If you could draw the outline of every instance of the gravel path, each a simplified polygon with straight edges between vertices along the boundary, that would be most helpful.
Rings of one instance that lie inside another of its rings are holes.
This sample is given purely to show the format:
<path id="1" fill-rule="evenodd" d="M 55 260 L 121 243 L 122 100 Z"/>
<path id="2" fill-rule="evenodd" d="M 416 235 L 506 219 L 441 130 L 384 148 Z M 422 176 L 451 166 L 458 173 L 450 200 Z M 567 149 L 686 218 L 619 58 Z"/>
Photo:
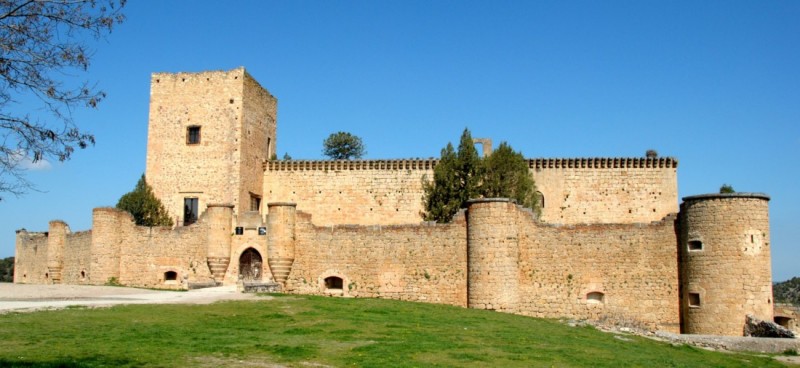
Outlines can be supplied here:
<path id="1" fill-rule="evenodd" d="M 225 286 L 185 291 L 165 291 L 120 287 L 69 285 L 40 285 L 0 283 L 0 313 L 6 313 L 12 311 L 27 311 L 64 308 L 70 306 L 108 306 L 122 304 L 206 304 L 222 300 L 243 300 L 266 299 L 255 295 L 238 292 L 235 286 Z"/>

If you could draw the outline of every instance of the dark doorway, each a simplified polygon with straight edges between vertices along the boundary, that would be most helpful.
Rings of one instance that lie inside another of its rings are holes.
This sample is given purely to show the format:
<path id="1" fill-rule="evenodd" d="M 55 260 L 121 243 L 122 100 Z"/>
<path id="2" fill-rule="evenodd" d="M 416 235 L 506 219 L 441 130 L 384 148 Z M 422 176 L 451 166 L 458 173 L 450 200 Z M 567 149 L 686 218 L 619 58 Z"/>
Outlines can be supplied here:
<path id="1" fill-rule="evenodd" d="M 262 258 L 259 252 L 252 248 L 249 248 L 243 252 L 239 260 L 239 273 L 240 279 L 247 281 L 257 280 L 261 280 L 262 272 Z"/>

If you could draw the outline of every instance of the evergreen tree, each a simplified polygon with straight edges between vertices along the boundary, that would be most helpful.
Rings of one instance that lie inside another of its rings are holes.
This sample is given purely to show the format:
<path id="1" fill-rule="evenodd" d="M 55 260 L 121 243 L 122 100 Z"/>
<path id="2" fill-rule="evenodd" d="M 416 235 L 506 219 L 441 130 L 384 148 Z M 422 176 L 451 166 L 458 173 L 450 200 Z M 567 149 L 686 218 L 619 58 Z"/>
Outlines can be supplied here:
<path id="1" fill-rule="evenodd" d="M 735 192 L 734 188 L 730 185 L 726 184 L 723 184 L 720 188 L 719 193 L 723 194 L 734 193 L 736 193 Z"/>
<path id="2" fill-rule="evenodd" d="M 145 176 L 143 174 L 134 190 L 122 196 L 116 206 L 116 208 L 129 212 L 134 217 L 136 225 L 145 226 L 172 226 L 173 222 L 161 201 L 153 194 L 152 189 L 146 182 Z"/>
<path id="3" fill-rule="evenodd" d="M 535 183 L 530 176 L 527 163 L 522 154 L 515 151 L 504 141 L 497 150 L 483 160 L 479 157 L 469 130 L 465 129 L 460 140 L 458 151 L 454 152 L 452 144 L 448 143 L 447 147 L 441 151 L 441 159 L 435 167 L 433 181 L 423 176 L 423 198 L 424 210 L 421 215 L 426 221 L 449 222 L 460 208 L 465 208 L 467 200 L 484 197 L 502 197 L 515 199 L 519 204 L 538 210 Z"/>
<path id="4" fill-rule="evenodd" d="M 323 141 L 323 154 L 334 160 L 340 160 L 361 159 L 364 154 L 366 154 L 365 147 L 361 138 L 350 133 L 341 131 L 336 133 L 333 133 Z"/>
<path id="5" fill-rule="evenodd" d="M 459 193 L 459 186 L 455 183 L 457 158 L 452 144 L 448 143 L 446 147 L 441 152 L 441 157 L 434 169 L 433 181 L 429 181 L 427 177 L 423 177 L 423 197 L 424 207 L 423 218 L 428 221 L 434 221 L 442 223 L 450 221 L 452 217 L 461 207 L 461 203 Z"/>
<path id="6" fill-rule="evenodd" d="M 484 160 L 484 168 L 485 172 L 481 188 L 481 194 L 486 197 L 493 197 L 512 198 L 519 204 L 529 208 L 537 208 L 537 202 L 535 184 L 529 173 L 528 164 L 521 152 L 515 152 L 506 142 L 502 142 L 496 150 Z"/>
<path id="7" fill-rule="evenodd" d="M 460 139 L 456 160 L 456 167 L 455 176 L 458 187 L 459 194 L 460 208 L 466 207 L 466 202 L 471 199 L 480 197 L 480 184 L 482 179 L 483 173 L 482 161 L 476 149 L 469 130 L 465 128 Z"/>

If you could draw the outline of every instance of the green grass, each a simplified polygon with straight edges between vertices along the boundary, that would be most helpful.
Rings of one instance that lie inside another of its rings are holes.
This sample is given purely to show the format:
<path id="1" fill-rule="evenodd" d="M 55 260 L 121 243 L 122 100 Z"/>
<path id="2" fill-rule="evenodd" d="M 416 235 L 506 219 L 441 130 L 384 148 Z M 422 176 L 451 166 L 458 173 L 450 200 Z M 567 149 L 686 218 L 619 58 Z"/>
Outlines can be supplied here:
<path id="1" fill-rule="evenodd" d="M 289 296 L 254 302 L 226 302 L 209 305 L 146 305 L 122 306 L 104 309 L 72 309 L 0 315 L 0 367 L 177 367 L 260 366 L 264 363 L 288 366 L 307 366 L 311 363 L 331 366 L 388 367 L 475 366 L 496 367 L 567 366 L 612 367 L 626 366 L 667 367 L 712 366 L 718 367 L 782 366 L 770 358 L 743 354 L 715 353 L 687 346 L 674 346 L 626 335 L 627 342 L 589 327 L 569 327 L 557 322 L 499 313 L 446 306 L 373 299 L 352 299 L 303 296 Z"/>

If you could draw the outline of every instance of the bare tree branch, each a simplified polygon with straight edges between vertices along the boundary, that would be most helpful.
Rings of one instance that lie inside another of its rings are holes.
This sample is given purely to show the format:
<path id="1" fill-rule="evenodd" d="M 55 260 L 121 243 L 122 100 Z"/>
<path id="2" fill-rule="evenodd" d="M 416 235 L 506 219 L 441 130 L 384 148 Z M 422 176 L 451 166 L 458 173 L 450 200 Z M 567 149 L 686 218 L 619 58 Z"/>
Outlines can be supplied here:
<path id="1" fill-rule="evenodd" d="M 0 201 L 4 193 L 18 196 L 34 188 L 24 175 L 26 168 L 21 164 L 29 160 L 33 163 L 43 160 L 68 160 L 76 148 L 85 148 L 95 143 L 94 135 L 79 129 L 72 117 L 72 111 L 79 106 L 94 108 L 106 95 L 87 83 L 69 87 L 54 75 L 69 75 L 70 71 L 86 71 L 90 64 L 90 54 L 82 42 L 85 36 L 101 38 L 111 32 L 114 25 L 124 20 L 121 10 L 127 0 L 0 0 L 0 140 Z M 19 103 L 14 96 L 31 96 L 40 102 L 40 106 L 24 106 L 27 112 L 43 110 L 44 116 L 17 113 Z"/>

